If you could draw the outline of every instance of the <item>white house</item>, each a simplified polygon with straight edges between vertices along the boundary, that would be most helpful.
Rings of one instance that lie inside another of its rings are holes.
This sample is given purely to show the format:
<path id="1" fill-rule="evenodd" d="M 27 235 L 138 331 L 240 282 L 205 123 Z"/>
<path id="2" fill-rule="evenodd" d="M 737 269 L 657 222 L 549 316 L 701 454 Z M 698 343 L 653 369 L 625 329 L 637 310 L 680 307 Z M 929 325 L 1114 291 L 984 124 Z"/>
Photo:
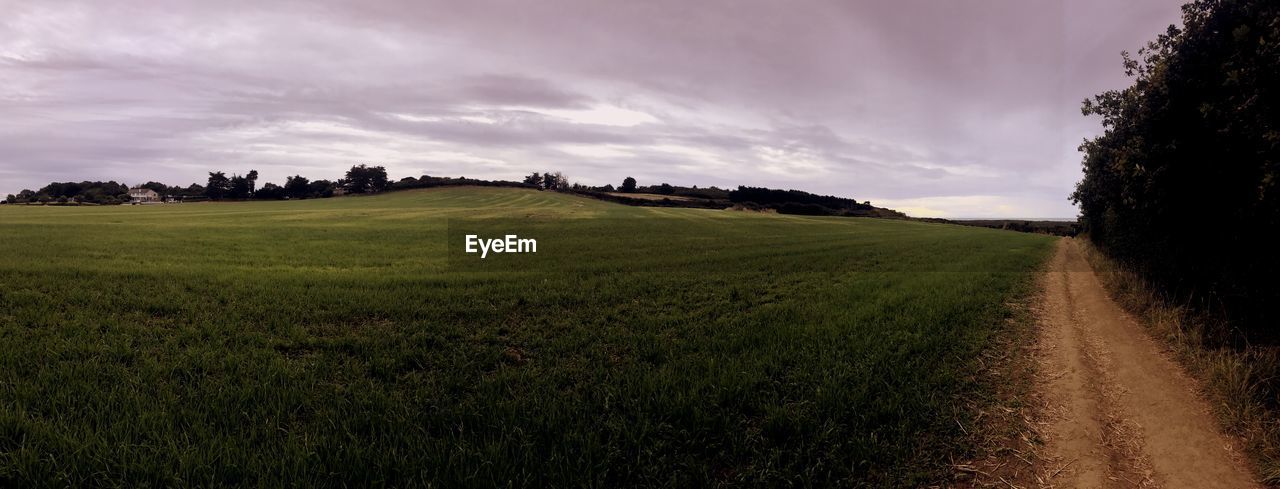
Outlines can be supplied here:
<path id="1" fill-rule="evenodd" d="M 139 187 L 134 187 L 129 190 L 129 195 L 132 203 L 158 203 L 162 201 L 158 193 L 150 189 Z"/>

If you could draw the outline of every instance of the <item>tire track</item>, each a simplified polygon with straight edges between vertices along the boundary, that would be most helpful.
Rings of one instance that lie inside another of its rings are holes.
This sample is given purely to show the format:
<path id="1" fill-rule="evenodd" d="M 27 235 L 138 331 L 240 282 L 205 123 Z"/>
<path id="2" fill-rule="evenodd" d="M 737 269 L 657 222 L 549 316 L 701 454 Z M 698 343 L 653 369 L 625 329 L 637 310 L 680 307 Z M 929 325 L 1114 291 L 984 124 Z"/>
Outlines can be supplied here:
<path id="1" fill-rule="evenodd" d="M 1040 358 L 1039 396 L 1045 403 L 1041 432 L 1045 441 L 1045 467 L 1039 483 L 1047 487 L 1107 487 L 1240 488 L 1258 487 L 1230 439 L 1220 433 L 1206 403 L 1197 395 L 1194 384 L 1148 335 L 1109 298 L 1075 240 L 1062 238 L 1042 282 L 1045 298 L 1038 311 L 1042 333 L 1037 348 Z"/>

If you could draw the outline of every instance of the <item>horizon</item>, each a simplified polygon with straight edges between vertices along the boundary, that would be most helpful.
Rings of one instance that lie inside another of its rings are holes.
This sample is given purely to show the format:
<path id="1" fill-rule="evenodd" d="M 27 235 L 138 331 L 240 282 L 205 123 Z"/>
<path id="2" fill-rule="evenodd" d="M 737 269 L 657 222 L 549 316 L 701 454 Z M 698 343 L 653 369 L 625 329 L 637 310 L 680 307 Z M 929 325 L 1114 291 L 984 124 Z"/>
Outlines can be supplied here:
<path id="1" fill-rule="evenodd" d="M 1101 131 L 1099 120 L 1080 116 L 1080 100 L 1127 85 L 1119 52 L 1136 50 L 1179 18 L 1179 1 L 1147 0 L 1120 5 L 1099 1 L 1025 4 L 1011 0 L 959 6 L 913 1 L 890 5 L 817 2 L 802 8 L 765 2 L 658 3 L 606 6 L 574 0 L 542 5 L 488 1 L 465 5 L 388 1 L 358 6 L 338 2 L 206 5 L 195 3 L 158 8 L 145 2 L 14 4 L 0 26 L 0 105 L 9 116 L 0 125 L 0 194 L 67 181 L 204 183 L 208 172 L 261 173 L 260 181 L 282 184 L 287 175 L 332 179 L 357 162 L 384 165 L 395 178 L 427 174 L 513 181 L 532 171 L 563 171 L 569 180 L 589 185 L 617 184 L 627 175 L 647 184 L 783 188 L 864 200 L 917 217 L 1007 218 L 1028 215 L 1077 215 L 1068 197 L 1081 175 L 1077 144 Z"/>

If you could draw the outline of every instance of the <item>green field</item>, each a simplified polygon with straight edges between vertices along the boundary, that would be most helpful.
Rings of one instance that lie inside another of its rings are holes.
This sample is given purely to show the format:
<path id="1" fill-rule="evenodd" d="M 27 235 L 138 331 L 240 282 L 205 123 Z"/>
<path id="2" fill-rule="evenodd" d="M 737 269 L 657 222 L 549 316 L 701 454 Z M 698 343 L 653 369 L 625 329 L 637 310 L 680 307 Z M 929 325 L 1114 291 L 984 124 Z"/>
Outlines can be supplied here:
<path id="1" fill-rule="evenodd" d="M 969 450 L 960 442 L 964 405 L 986 394 L 974 379 L 975 359 L 1010 313 L 1006 301 L 1021 292 L 1052 244 L 1049 237 L 970 227 L 859 218 L 814 218 L 732 211 L 628 207 L 548 192 L 483 188 L 455 188 L 307 201 L 96 207 L 0 206 L 0 486 L 371 485 L 499 486 L 916 485 L 944 477 L 947 462 Z M 512 228 L 539 241 L 537 254 L 479 257 L 458 253 L 465 232 L 497 234 Z"/>

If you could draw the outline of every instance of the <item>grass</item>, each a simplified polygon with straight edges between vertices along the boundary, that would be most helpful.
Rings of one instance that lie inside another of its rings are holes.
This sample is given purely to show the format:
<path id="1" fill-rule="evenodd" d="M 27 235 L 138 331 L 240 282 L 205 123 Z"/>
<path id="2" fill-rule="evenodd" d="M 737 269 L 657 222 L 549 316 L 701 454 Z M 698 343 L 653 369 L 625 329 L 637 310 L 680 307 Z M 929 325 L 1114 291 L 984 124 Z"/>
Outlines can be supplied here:
<path id="1" fill-rule="evenodd" d="M 1233 341 L 1242 335 L 1231 329 L 1231 325 L 1168 299 L 1142 277 L 1106 256 L 1086 241 L 1087 257 L 1110 293 L 1123 307 L 1136 316 L 1152 335 L 1169 347 L 1186 371 L 1198 381 L 1204 394 L 1210 399 L 1215 415 L 1226 430 L 1244 442 L 1244 452 L 1248 454 L 1261 481 L 1269 486 L 1280 485 L 1280 346 Z"/>
<path id="2" fill-rule="evenodd" d="M 992 393 L 978 377 L 980 358 L 1012 313 L 1006 301 L 1020 293 L 1052 244 L 1049 237 L 959 226 L 875 219 L 802 217 L 729 211 L 630 207 L 546 192 L 484 188 L 452 188 L 311 201 L 100 207 L 0 206 L 0 485 L 45 486 L 301 485 L 502 486 L 922 485 L 947 478 L 947 461 L 971 455 L 962 421 Z M 462 234 L 513 232 L 538 239 L 538 254 L 479 257 L 460 253 Z"/>

